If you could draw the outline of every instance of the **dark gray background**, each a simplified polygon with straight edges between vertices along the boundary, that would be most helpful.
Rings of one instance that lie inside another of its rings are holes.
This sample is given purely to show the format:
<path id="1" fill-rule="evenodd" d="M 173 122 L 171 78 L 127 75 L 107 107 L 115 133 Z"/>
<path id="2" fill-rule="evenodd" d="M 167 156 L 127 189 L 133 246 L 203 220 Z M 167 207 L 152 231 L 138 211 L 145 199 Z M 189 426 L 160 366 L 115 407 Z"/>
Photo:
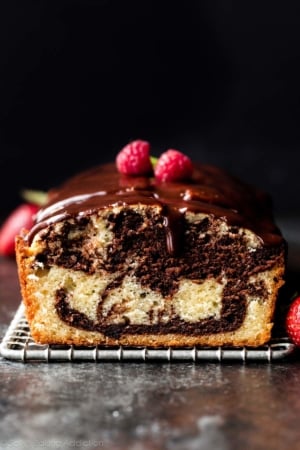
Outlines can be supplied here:
<path id="1" fill-rule="evenodd" d="M 119 149 L 132 138 L 143 138 L 152 142 L 154 155 L 170 147 L 178 148 L 199 161 L 219 164 L 270 192 L 273 196 L 276 213 L 282 215 L 300 211 L 299 193 L 300 97 L 300 3 L 296 1 L 287 2 L 193 1 L 180 2 L 143 0 L 22 1 L 11 0 L 0 4 L 1 79 L 0 84 L 0 177 L 1 201 L 0 218 L 20 202 L 19 192 L 21 188 L 47 189 L 79 170 L 114 158 Z"/>

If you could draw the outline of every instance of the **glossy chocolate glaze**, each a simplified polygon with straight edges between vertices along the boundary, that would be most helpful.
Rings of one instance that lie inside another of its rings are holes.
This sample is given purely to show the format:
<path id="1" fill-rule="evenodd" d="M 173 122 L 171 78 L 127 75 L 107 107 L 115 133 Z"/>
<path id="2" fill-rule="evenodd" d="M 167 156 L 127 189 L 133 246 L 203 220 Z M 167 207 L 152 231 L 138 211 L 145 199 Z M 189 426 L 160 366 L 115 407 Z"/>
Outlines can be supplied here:
<path id="1" fill-rule="evenodd" d="M 178 183 L 159 183 L 152 177 L 124 177 L 117 172 L 114 164 L 108 164 L 91 169 L 72 178 L 59 188 L 50 192 L 48 205 L 38 213 L 36 224 L 28 235 L 30 241 L 38 231 L 44 230 L 45 250 L 36 258 L 47 266 L 56 265 L 89 273 L 102 269 L 113 274 L 121 274 L 106 289 L 99 299 L 97 321 L 92 321 L 83 313 L 70 306 L 68 292 L 61 288 L 56 292 L 56 311 L 61 320 L 75 327 L 98 332 L 117 339 L 123 334 L 164 333 L 198 335 L 237 330 L 243 323 L 247 307 L 246 297 L 249 292 L 263 300 L 266 294 L 265 286 L 249 284 L 249 277 L 254 273 L 272 268 L 282 257 L 284 241 L 273 220 L 271 200 L 269 196 L 231 176 L 218 167 L 196 164 L 192 180 Z M 127 323 L 117 324 L 110 323 L 110 314 L 105 318 L 102 312 L 103 302 L 111 289 L 118 288 L 126 274 L 135 276 L 143 287 L 157 292 L 165 298 L 171 298 L 178 289 L 180 279 L 204 280 L 210 277 L 216 279 L 225 274 L 228 282 L 222 296 L 222 310 L 220 319 L 209 318 L 192 322 L 185 321 L 175 314 L 167 323 L 152 323 L 150 310 L 149 325 Z M 118 205 L 124 206 L 124 213 L 111 213 L 107 219 L 110 223 L 114 238 L 106 257 L 102 262 L 90 249 L 87 253 L 83 250 L 85 235 L 72 241 L 68 236 L 72 226 L 84 229 L 94 211 Z M 154 214 L 148 227 L 140 229 L 140 216 L 129 206 L 138 204 L 159 205 L 162 209 L 162 215 Z M 215 236 L 213 241 L 206 240 L 209 227 L 213 225 L 214 217 L 222 217 L 232 226 L 231 235 Z M 250 228 L 261 238 L 262 246 L 253 254 L 249 253 L 242 235 L 237 232 L 238 227 Z M 209 218 L 204 218 L 196 224 L 189 224 L 187 234 L 184 216 L 187 211 L 209 214 Z M 60 231 L 60 239 L 69 245 L 56 244 L 56 233 L 51 224 L 68 217 L 73 219 L 71 225 L 66 222 Z M 135 259 L 139 262 L 132 267 L 126 262 Z"/>
<path id="2" fill-rule="evenodd" d="M 131 205 L 140 203 L 150 205 L 161 205 L 165 216 L 166 236 L 170 252 L 176 251 L 180 237 L 180 223 L 182 215 L 187 211 L 199 213 L 207 213 L 217 217 L 225 217 L 229 225 L 238 225 L 254 231 L 266 245 L 278 245 L 282 240 L 282 236 L 273 219 L 271 199 L 267 194 L 240 181 L 218 167 L 194 163 L 194 172 L 192 178 L 186 182 L 166 183 L 158 183 L 152 176 L 132 177 L 121 175 L 117 172 L 114 162 L 90 169 L 70 179 L 59 188 L 50 192 L 48 205 L 38 213 L 35 225 L 29 234 L 28 239 L 32 240 L 35 234 L 49 224 L 57 221 L 68 216 L 74 216 L 78 217 L 90 214 L 98 209 L 109 207 L 115 205 Z"/>

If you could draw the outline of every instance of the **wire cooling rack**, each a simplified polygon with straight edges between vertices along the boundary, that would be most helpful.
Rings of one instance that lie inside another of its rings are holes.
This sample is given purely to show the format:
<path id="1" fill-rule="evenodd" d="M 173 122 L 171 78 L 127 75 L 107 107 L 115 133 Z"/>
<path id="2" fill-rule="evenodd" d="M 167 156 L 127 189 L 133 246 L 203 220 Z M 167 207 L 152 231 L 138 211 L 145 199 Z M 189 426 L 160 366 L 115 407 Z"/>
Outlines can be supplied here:
<path id="1" fill-rule="evenodd" d="M 285 359 L 294 352 L 295 347 L 287 338 L 273 339 L 267 344 L 258 348 L 238 347 L 240 348 L 224 347 L 157 348 L 141 347 L 126 347 L 122 346 L 112 347 L 99 346 L 81 347 L 70 345 L 42 345 L 38 344 L 32 339 L 27 321 L 24 315 L 23 303 L 21 303 L 0 345 L 0 354 L 7 359 L 23 362 L 31 362 L 35 361 L 46 362 L 54 361 L 59 362 L 92 361 L 96 362 L 115 361 L 160 361 L 164 362 L 181 361 L 190 361 L 194 362 L 209 361 L 222 363 L 227 361 L 248 362 L 262 361 L 269 362 Z"/>

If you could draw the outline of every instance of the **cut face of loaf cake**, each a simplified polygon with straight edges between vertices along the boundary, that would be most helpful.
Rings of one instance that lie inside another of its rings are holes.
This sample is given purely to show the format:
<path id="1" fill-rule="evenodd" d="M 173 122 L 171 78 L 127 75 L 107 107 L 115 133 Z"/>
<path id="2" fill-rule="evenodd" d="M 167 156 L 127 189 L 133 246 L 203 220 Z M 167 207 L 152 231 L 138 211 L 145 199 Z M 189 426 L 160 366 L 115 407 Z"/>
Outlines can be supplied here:
<path id="1" fill-rule="evenodd" d="M 20 282 L 25 310 L 33 338 L 40 343 L 87 345 L 178 346 L 258 346 L 270 340 L 276 301 L 285 276 L 286 244 L 279 230 L 273 222 L 270 197 L 232 177 L 217 167 L 195 164 L 192 178 L 187 182 L 159 183 L 151 176 L 125 176 L 118 173 L 114 164 L 107 164 L 90 170 L 72 178 L 59 188 L 50 192 L 48 205 L 38 213 L 35 226 L 29 231 L 23 230 L 15 243 Z"/>

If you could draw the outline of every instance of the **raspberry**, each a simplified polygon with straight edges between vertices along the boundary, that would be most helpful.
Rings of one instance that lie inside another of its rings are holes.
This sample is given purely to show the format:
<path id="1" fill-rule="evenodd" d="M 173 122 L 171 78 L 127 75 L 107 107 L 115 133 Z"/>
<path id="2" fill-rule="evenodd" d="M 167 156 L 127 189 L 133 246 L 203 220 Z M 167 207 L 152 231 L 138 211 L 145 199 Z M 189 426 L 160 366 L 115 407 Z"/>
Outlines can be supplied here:
<path id="1" fill-rule="evenodd" d="M 116 159 L 116 165 L 118 170 L 121 174 L 128 175 L 146 175 L 152 173 L 152 165 L 150 159 L 150 146 L 149 142 L 142 140 L 136 140 L 129 143 L 117 154 Z"/>
<path id="2" fill-rule="evenodd" d="M 154 169 L 154 173 L 157 180 L 161 182 L 167 182 L 178 181 L 190 178 L 192 174 L 193 170 L 193 165 L 191 160 L 188 156 L 181 152 L 174 149 L 170 149 L 162 153 L 157 162 Z"/>
<path id="3" fill-rule="evenodd" d="M 300 347 L 300 296 L 297 296 L 292 302 L 288 309 L 287 314 L 285 320 L 285 325 L 286 331 L 288 336 L 294 344 Z"/>
<path id="4" fill-rule="evenodd" d="M 16 235 L 20 232 L 22 228 L 26 228 L 28 230 L 32 227 L 34 220 L 35 215 L 40 208 L 35 204 L 23 203 L 16 208 L 7 218 L 2 225 L 0 232 L 0 255 L 5 256 L 13 256 L 15 253 L 15 239 Z"/>

